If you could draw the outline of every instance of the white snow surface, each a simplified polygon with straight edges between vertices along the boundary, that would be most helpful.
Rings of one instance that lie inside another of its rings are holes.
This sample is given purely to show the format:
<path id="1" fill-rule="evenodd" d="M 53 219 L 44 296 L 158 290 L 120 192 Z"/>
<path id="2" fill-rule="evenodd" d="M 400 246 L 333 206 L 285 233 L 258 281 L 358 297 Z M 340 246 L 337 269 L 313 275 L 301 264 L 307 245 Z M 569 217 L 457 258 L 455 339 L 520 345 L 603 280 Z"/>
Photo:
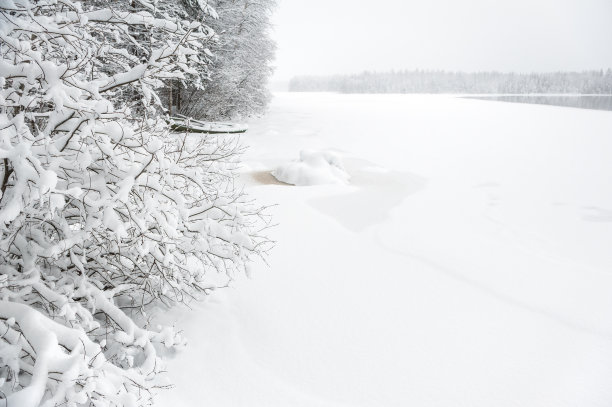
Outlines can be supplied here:
<path id="1" fill-rule="evenodd" d="M 271 173 L 276 179 L 282 182 L 299 186 L 321 185 L 328 184 L 347 184 L 349 177 L 344 168 L 340 154 L 332 151 L 301 150 L 299 160 L 295 160 L 279 166 Z"/>
<path id="2" fill-rule="evenodd" d="M 279 225 L 271 232 L 278 243 L 268 266 L 254 266 L 253 277 L 218 292 L 193 310 L 165 316 L 184 330 L 190 345 L 167 363 L 175 389 L 161 393 L 159 406 L 311 406 L 420 406 L 486 407 L 525 406 L 612 406 L 612 264 L 612 112 L 462 99 L 450 96 L 297 94 L 277 94 L 266 117 L 252 122 L 244 141 L 250 145 L 243 176 L 249 193 L 266 203 L 278 203 L 273 213 Z M 333 147 L 346 152 L 345 166 L 352 183 L 300 188 L 278 184 L 264 175 L 304 149 L 325 150 Z"/>

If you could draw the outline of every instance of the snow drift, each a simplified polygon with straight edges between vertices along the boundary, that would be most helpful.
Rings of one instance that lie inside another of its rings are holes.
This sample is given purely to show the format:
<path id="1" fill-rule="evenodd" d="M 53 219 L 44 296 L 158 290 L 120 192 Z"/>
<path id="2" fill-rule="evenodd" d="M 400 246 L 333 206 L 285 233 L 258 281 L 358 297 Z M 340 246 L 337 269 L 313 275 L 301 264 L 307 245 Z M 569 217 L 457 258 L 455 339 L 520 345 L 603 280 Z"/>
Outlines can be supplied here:
<path id="1" fill-rule="evenodd" d="M 350 177 L 345 170 L 340 156 L 336 153 L 328 150 L 323 151 L 307 150 L 300 151 L 300 159 L 292 161 L 280 166 L 273 171 L 272 175 L 278 180 L 285 183 L 301 186 L 329 184 L 347 184 Z"/>

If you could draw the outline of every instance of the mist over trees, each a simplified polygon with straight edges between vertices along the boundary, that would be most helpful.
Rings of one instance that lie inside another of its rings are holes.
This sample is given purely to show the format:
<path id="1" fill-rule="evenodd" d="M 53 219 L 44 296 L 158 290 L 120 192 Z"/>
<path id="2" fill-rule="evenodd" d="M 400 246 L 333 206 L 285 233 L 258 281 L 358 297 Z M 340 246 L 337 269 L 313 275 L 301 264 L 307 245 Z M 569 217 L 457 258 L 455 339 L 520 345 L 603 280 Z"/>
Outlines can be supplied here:
<path id="1" fill-rule="evenodd" d="M 50 406 L 148 406 L 155 391 L 166 386 L 160 354 L 185 343 L 176 329 L 152 324 L 157 312 L 209 292 L 246 273 L 252 259 L 265 255 L 271 243 L 263 234 L 269 223 L 263 207 L 245 196 L 235 183 L 240 143 L 230 136 L 192 136 L 170 132 L 165 91 L 178 83 L 209 93 L 213 90 L 205 85 L 230 65 L 215 65 L 214 48 L 240 40 L 223 40 L 206 22 L 220 23 L 209 3 L 201 0 L 131 1 L 9 0 L 0 3 L 0 406 L 23 407 Z M 243 65 L 249 65 L 249 54 L 261 59 L 252 42 L 239 53 Z M 210 98 L 210 104 L 229 102 L 229 91 Z M 255 75 L 249 91 L 261 85 L 266 76 Z M 247 91 L 235 96 L 248 105 Z M 243 32 L 230 25 L 229 36 Z M 249 111 L 260 111 L 263 101 Z"/>
<path id="2" fill-rule="evenodd" d="M 560 94 L 612 94 L 612 68 L 606 71 L 562 72 L 521 74 L 520 73 L 482 72 L 472 73 L 422 70 L 381 72 L 365 72 L 353 75 L 311 76 L 300 76 L 292 78 L 289 84 L 289 90 L 293 92 L 329 92 L 352 93 L 447 93 L 470 94 L 523 94 L 527 93 Z"/>

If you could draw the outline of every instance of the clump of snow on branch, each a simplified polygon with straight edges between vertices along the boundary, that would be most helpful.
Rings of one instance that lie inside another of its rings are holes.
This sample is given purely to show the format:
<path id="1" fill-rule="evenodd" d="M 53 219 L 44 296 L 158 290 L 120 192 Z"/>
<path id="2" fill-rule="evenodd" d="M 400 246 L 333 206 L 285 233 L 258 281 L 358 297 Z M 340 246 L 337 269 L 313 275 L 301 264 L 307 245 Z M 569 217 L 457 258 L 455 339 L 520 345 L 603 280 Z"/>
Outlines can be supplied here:
<path id="1" fill-rule="evenodd" d="M 147 326 L 150 310 L 161 305 L 170 306 L 223 285 L 244 271 L 251 258 L 264 254 L 270 243 L 262 234 L 267 225 L 261 209 L 234 186 L 235 170 L 241 148 L 238 140 L 227 136 L 194 138 L 169 133 L 156 90 L 172 79 L 190 80 L 197 87 L 208 63 L 207 44 L 215 35 L 206 25 L 180 17 L 160 1 L 72 2 L 68 0 L 11 0 L 0 3 L 0 406 L 149 406 L 154 390 L 165 386 L 158 350 L 182 345 L 183 339 L 171 328 Z"/>
<path id="2" fill-rule="evenodd" d="M 340 155 L 332 151 L 301 150 L 299 160 L 295 160 L 277 167 L 271 174 L 278 180 L 285 183 L 302 186 L 325 184 L 344 184 L 348 183 L 350 177 L 345 170 Z"/>

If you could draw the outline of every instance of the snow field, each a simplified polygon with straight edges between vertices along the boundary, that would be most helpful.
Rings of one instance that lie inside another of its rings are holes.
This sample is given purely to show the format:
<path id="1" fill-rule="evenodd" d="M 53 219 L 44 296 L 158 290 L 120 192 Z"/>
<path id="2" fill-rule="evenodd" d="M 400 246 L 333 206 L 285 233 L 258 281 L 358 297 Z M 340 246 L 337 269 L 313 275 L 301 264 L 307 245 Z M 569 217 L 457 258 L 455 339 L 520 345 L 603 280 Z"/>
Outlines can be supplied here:
<path id="1" fill-rule="evenodd" d="M 263 202 L 277 203 L 273 236 L 278 242 L 268 268 L 262 265 L 253 269 L 253 277 L 217 294 L 194 312 L 176 316 L 191 344 L 168 365 L 178 387 L 163 394 L 158 405 L 275 406 L 609 406 L 612 402 L 612 251 L 608 250 L 612 241 L 612 161 L 612 113 L 545 106 L 496 103 L 443 96 L 300 94 L 277 94 L 268 117 L 252 122 L 245 140 L 250 146 L 243 175 L 249 193 Z M 301 150 L 342 151 L 344 169 L 350 177 L 350 184 L 318 185 L 302 188 L 263 182 L 253 175 L 277 168 Z"/>

